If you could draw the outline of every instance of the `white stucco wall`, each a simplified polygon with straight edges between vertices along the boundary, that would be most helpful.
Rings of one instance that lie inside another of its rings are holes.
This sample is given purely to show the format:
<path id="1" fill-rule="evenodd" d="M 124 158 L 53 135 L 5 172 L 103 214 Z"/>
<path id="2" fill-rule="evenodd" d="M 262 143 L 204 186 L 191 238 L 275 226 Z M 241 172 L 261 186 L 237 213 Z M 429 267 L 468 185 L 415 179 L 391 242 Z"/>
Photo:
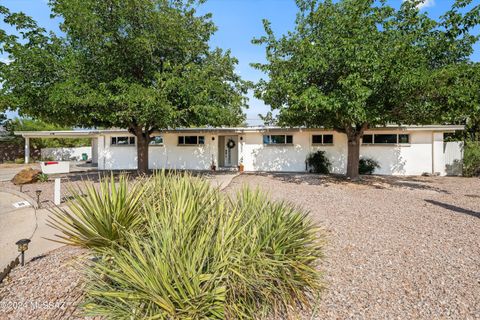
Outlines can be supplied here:
<path id="1" fill-rule="evenodd" d="M 263 135 L 269 132 L 247 132 L 238 134 L 239 158 L 243 162 L 245 171 L 300 172 L 305 172 L 305 161 L 309 153 L 319 150 L 325 151 L 332 164 L 332 172 L 342 174 L 346 173 L 347 151 L 347 139 L 345 134 L 329 131 L 291 131 L 277 132 L 269 134 L 286 134 L 293 135 L 293 144 L 285 146 L 263 145 Z M 443 132 L 425 131 L 375 131 L 375 133 L 409 133 L 411 143 L 403 145 L 361 145 L 360 156 L 374 159 L 379 162 L 380 168 L 374 174 L 393 175 L 418 175 L 435 172 L 445 176 L 447 162 L 452 160 L 446 162 L 445 147 L 443 140 Z M 218 151 L 219 133 L 191 133 L 187 135 L 200 135 L 205 136 L 205 145 L 197 146 L 177 146 L 178 133 L 164 133 L 164 146 L 149 146 L 149 165 L 151 169 L 170 169 L 209 170 L 213 159 L 218 167 Z M 126 134 L 105 134 L 98 139 L 98 155 L 99 169 L 113 170 L 136 169 L 137 165 L 136 146 L 110 146 L 111 136 L 131 136 Z M 334 134 L 334 145 L 312 146 L 311 137 L 315 134 Z M 449 153 L 457 157 L 457 151 L 451 151 L 455 146 L 451 145 Z"/>
<path id="2" fill-rule="evenodd" d="M 453 141 L 449 142 L 443 142 L 443 152 L 445 164 L 445 172 L 442 172 L 442 175 L 460 176 L 463 172 L 463 161 L 464 143 L 459 141 Z"/>
<path id="3" fill-rule="evenodd" d="M 432 173 L 432 131 L 414 131 L 410 132 L 401 132 L 410 134 L 410 144 L 401 145 L 384 145 L 380 144 L 374 145 L 361 145 L 360 156 L 371 158 L 379 162 L 380 168 L 375 171 L 375 174 L 392 175 L 420 175 L 423 173 Z M 399 133 L 392 131 L 382 131 L 381 134 L 395 133 Z M 368 134 L 373 132 L 366 132 Z"/>
<path id="4" fill-rule="evenodd" d="M 92 138 L 91 143 L 91 155 L 92 163 L 94 164 L 98 164 L 98 138 Z"/>
<path id="5" fill-rule="evenodd" d="M 149 167 L 152 169 L 160 169 L 197 170 L 209 170 L 213 159 L 217 162 L 217 139 L 212 140 L 213 135 L 207 134 L 185 134 L 188 135 L 199 135 L 205 137 L 205 144 L 197 146 L 178 146 L 178 138 L 179 134 L 163 134 L 164 140 L 164 146 L 149 146 Z"/>
<path id="6" fill-rule="evenodd" d="M 152 169 L 157 169 L 202 170 L 209 170 L 212 160 L 212 156 L 216 158 L 217 150 L 216 145 L 217 141 L 212 141 L 212 135 L 204 134 L 197 134 L 205 137 L 205 145 L 193 146 L 178 146 L 178 134 L 163 134 L 164 140 L 164 145 L 153 145 L 149 147 L 149 167 Z M 99 145 L 99 168 L 106 170 L 133 170 L 137 168 L 137 153 L 135 145 L 110 145 L 111 137 L 132 136 L 128 134 L 116 134 L 112 135 L 104 135 L 103 139 L 99 138 L 98 147 Z"/>
<path id="7" fill-rule="evenodd" d="M 311 132 L 313 131 L 304 131 L 302 132 L 286 132 L 277 134 L 284 134 L 293 135 L 293 145 L 284 146 L 268 145 L 263 145 L 263 135 L 268 133 L 246 133 L 244 136 L 243 147 L 242 145 L 245 171 L 273 171 L 296 172 L 305 172 L 305 162 L 308 155 L 312 152 L 319 150 L 325 151 L 332 164 L 332 173 L 344 173 L 346 170 L 346 151 L 347 143 L 346 136 L 339 133 L 327 131 Z M 334 145 L 312 146 L 311 141 L 311 136 L 315 134 L 334 134 Z M 278 133 L 269 133 L 273 135 Z"/>

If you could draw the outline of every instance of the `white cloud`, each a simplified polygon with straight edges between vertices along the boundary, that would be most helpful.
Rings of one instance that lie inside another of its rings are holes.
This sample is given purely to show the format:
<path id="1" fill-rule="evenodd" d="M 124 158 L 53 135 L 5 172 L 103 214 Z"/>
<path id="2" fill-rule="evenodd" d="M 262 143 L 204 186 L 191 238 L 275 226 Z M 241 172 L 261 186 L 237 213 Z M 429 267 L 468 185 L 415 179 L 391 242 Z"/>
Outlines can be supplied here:
<path id="1" fill-rule="evenodd" d="M 435 4 L 435 0 L 422 0 L 424 1 L 420 4 L 418 6 L 419 9 L 430 7 L 433 7 Z M 402 0 L 405 1 L 410 1 L 408 0 Z"/>
<path id="2" fill-rule="evenodd" d="M 10 64 L 13 60 L 10 59 L 6 57 L 0 57 L 0 62 L 7 64 Z"/>

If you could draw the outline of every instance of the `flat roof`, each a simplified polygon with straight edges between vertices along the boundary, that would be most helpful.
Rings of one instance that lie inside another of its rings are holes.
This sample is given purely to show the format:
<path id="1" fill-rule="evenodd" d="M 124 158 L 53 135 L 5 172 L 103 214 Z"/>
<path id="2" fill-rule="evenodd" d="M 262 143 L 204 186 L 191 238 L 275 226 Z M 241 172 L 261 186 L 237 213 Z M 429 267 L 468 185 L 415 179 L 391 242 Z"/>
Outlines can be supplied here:
<path id="1" fill-rule="evenodd" d="M 332 129 L 321 128 L 287 127 L 269 127 L 260 126 L 256 127 L 216 127 L 194 128 L 181 128 L 160 130 L 156 133 L 176 133 L 189 132 L 212 133 L 236 133 L 238 134 L 252 132 L 292 132 L 315 131 L 332 131 Z M 125 129 L 111 129 L 101 130 L 93 129 L 91 130 L 52 131 L 15 131 L 14 134 L 20 136 L 31 138 L 91 138 L 106 134 L 123 134 L 129 131 Z M 399 125 L 388 125 L 369 129 L 366 131 L 384 131 L 388 130 L 415 131 L 439 131 L 446 132 L 461 131 L 465 129 L 465 125 Z"/>

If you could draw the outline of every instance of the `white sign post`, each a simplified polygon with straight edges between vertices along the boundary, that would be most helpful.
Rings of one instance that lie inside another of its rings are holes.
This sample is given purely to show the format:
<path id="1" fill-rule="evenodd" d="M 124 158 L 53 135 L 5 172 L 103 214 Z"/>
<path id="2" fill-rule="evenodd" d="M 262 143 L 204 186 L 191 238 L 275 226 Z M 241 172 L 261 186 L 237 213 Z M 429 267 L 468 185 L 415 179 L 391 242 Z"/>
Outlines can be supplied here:
<path id="1" fill-rule="evenodd" d="M 60 178 L 56 178 L 55 180 L 54 189 L 54 204 L 56 205 L 60 205 L 61 201 L 61 180 Z"/>

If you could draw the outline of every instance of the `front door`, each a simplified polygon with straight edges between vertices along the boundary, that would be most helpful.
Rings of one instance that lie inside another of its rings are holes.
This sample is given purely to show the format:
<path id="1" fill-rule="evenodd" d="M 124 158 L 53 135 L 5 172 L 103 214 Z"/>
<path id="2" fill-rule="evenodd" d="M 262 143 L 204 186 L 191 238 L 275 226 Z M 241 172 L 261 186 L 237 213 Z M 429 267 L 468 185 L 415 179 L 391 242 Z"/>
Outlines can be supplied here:
<path id="1" fill-rule="evenodd" d="M 224 166 L 227 167 L 234 167 L 238 166 L 238 136 L 225 136 L 224 139 Z"/>

